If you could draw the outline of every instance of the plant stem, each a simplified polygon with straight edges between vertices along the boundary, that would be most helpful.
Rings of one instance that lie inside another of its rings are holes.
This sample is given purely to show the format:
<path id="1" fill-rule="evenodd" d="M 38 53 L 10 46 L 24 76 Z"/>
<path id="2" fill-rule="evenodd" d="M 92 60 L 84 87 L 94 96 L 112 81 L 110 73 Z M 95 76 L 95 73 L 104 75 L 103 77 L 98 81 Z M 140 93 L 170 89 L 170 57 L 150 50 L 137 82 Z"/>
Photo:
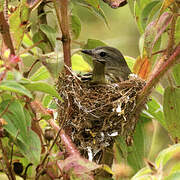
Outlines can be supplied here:
<path id="1" fill-rule="evenodd" d="M 0 148 L 2 151 L 3 156 L 2 156 L 7 169 L 8 173 L 7 175 L 10 180 L 16 180 L 15 176 L 12 170 L 12 167 L 11 167 L 7 157 L 7 153 L 4 148 L 2 142 L 0 138 Z"/>
<path id="2" fill-rule="evenodd" d="M 69 25 L 68 8 L 68 0 L 53 0 L 55 9 L 56 11 L 58 22 L 59 25 L 62 33 L 62 37 L 61 39 L 63 47 L 64 59 L 64 63 L 69 67 L 71 67 L 71 50 L 70 46 L 71 40 L 69 29 Z M 69 72 L 66 68 L 65 66 L 64 66 L 66 70 L 66 74 L 69 74 Z"/>

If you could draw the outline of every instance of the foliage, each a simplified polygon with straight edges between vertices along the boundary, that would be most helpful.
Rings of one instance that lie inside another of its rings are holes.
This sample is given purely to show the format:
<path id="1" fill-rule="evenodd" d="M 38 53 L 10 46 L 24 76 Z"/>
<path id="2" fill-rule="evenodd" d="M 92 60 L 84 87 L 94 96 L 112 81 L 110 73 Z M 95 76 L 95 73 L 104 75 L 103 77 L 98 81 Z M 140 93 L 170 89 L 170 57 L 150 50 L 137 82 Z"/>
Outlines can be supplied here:
<path id="1" fill-rule="evenodd" d="M 59 178 L 66 179 L 93 179 L 92 171 L 98 168 L 103 169 L 111 175 L 113 179 L 120 179 L 130 177 L 134 173 L 133 179 L 180 179 L 180 166 L 179 162 L 180 144 L 172 145 L 168 148 L 161 151 L 153 164 L 148 158 L 152 149 L 148 147 L 153 147 L 154 139 L 151 140 L 148 136 L 147 128 L 152 121 L 157 121 L 171 138 L 171 144 L 180 142 L 180 104 L 179 100 L 180 96 L 180 67 L 179 63 L 180 45 L 180 21 L 178 11 L 180 5 L 179 1 L 173 0 L 130 0 L 126 1 L 112 0 L 104 0 L 109 6 L 109 8 L 119 8 L 128 2 L 129 7 L 136 22 L 140 34 L 139 47 L 139 55 L 134 62 L 134 57 L 125 57 L 133 72 L 146 80 L 147 84 L 137 100 L 137 107 L 135 113 L 138 122 L 134 136 L 134 142 L 132 146 L 127 146 L 123 137 L 118 137 L 114 146 L 114 162 L 112 167 L 105 165 L 99 165 L 81 157 L 78 151 L 69 138 L 64 132 L 62 127 L 55 120 L 57 116 L 55 100 L 63 101 L 56 89 L 55 85 L 59 72 L 64 70 L 68 73 L 67 67 L 63 68 L 65 64 L 69 66 L 72 64 L 72 70 L 79 73 L 89 72 L 93 68 L 92 60 L 87 56 L 79 54 L 79 48 L 84 49 L 90 49 L 99 46 L 104 46 L 109 44 L 96 39 L 91 39 L 87 37 L 87 42 L 80 42 L 79 39 L 82 27 L 80 18 L 77 13 L 73 11 L 75 7 L 83 7 L 95 15 L 94 18 L 99 18 L 105 23 L 105 28 L 110 26 L 103 9 L 102 2 L 98 0 L 66 0 L 62 1 L 22 0 L 21 1 L 13 0 L 9 2 L 2 0 L 0 2 L 0 29 L 1 37 L 0 41 L 1 45 L 0 64 L 0 128 L 1 170 L 6 173 L 9 179 L 16 179 L 16 175 L 20 176 L 24 179 L 32 178 L 39 179 L 41 175 L 52 179 Z M 22 164 L 24 168 L 23 172 L 18 173 L 15 169 L 16 162 Z M 151 100 L 146 103 L 144 99 L 151 94 Z M 148 166 L 144 168 L 144 158 L 148 159 L 146 161 Z M 153 138 L 157 138 L 154 130 Z M 61 142 L 57 141 L 60 136 Z M 170 172 L 167 167 L 171 168 Z"/>

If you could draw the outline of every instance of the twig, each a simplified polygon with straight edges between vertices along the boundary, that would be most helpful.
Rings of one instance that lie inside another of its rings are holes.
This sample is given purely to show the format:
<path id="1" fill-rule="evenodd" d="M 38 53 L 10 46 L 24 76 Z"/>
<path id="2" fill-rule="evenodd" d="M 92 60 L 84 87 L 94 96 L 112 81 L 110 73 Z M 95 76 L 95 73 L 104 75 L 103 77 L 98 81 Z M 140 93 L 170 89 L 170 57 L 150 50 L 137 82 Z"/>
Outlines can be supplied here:
<path id="1" fill-rule="evenodd" d="M 11 167 L 7 157 L 8 157 L 7 154 L 7 153 L 4 148 L 2 142 L 0 138 L 0 148 L 2 151 L 3 156 L 2 156 L 5 163 L 6 167 L 8 171 L 8 175 L 7 173 L 9 179 L 12 180 L 16 180 L 15 176 L 12 170 L 12 167 Z"/>
<path id="2" fill-rule="evenodd" d="M 23 51 L 20 53 L 19 52 L 19 56 L 30 51 L 32 49 L 37 46 L 45 40 L 41 40 L 37 42 L 31 46 L 27 48 Z"/>

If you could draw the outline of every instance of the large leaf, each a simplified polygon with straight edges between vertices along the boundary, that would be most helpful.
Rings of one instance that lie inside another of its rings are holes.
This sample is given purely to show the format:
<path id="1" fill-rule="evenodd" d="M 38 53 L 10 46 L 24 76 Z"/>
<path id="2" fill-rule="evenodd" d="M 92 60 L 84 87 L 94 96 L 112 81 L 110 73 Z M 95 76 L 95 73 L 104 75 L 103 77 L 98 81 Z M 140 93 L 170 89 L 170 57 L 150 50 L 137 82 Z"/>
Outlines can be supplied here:
<path id="1" fill-rule="evenodd" d="M 59 99 L 59 100 L 63 100 L 62 99 L 58 93 L 55 89 L 54 86 L 47 84 L 49 83 L 41 82 L 31 82 L 27 84 L 24 84 L 25 87 L 31 91 L 38 91 L 46 93 L 51 95 Z"/>
<path id="2" fill-rule="evenodd" d="M 8 91 L 23 94 L 21 95 L 25 95 L 29 97 L 30 98 L 32 98 L 32 95 L 28 89 L 27 89 L 23 86 L 17 82 L 12 80 L 6 80 L 8 81 L 3 81 L 0 85 L 0 90 Z"/>
<path id="3" fill-rule="evenodd" d="M 119 164 L 120 163 L 122 162 L 122 158 L 128 161 L 128 164 L 136 171 L 143 167 L 143 158 L 146 156 L 145 153 L 146 152 L 144 138 L 145 138 L 144 134 L 144 126 L 146 122 L 149 122 L 149 117 L 143 116 L 141 115 L 140 119 L 136 127 L 136 128 L 133 139 L 134 141 L 132 146 L 127 146 L 126 142 L 125 144 L 125 140 L 122 136 L 118 136 L 117 140 L 116 138 L 115 151 L 115 158 Z"/>
<path id="4" fill-rule="evenodd" d="M 55 47 L 56 35 L 56 30 L 52 28 L 53 27 L 46 25 L 48 24 L 41 24 L 40 27 L 41 31 L 46 35 L 48 39 L 51 43 L 52 46 Z"/>
<path id="5" fill-rule="evenodd" d="M 99 2 L 99 0 L 72 0 L 72 3 L 73 1 L 76 5 L 76 3 L 82 6 L 87 8 L 89 11 L 98 16 L 102 19 L 103 19 L 103 20 L 107 26 L 108 27 L 109 27 L 108 22 L 103 10 L 101 8 Z"/>
<path id="6" fill-rule="evenodd" d="M 168 131 L 172 137 L 178 140 L 179 139 L 180 141 L 180 88 L 167 87 L 165 90 L 164 97 L 163 109 L 164 109 L 165 120 L 166 126 Z"/>
<path id="7" fill-rule="evenodd" d="M 173 68 L 173 76 L 176 82 L 176 85 L 179 86 L 180 86 L 180 64 L 176 64 Z"/>
<path id="8" fill-rule="evenodd" d="M 4 127 L 9 134 L 13 137 L 17 146 L 23 155 L 33 163 L 37 165 L 38 164 L 40 160 L 41 146 L 40 141 L 38 136 L 35 132 L 31 130 L 31 117 L 29 113 L 24 109 L 20 102 L 16 100 L 17 101 L 8 100 L 0 104 L 0 113 L 5 112 L 3 111 L 7 108 L 6 112 L 4 113 L 2 117 L 7 123 Z"/>
<path id="9" fill-rule="evenodd" d="M 49 78 L 50 76 L 50 74 L 47 69 L 43 66 L 42 66 L 31 76 L 30 80 L 35 81 L 44 80 Z"/>

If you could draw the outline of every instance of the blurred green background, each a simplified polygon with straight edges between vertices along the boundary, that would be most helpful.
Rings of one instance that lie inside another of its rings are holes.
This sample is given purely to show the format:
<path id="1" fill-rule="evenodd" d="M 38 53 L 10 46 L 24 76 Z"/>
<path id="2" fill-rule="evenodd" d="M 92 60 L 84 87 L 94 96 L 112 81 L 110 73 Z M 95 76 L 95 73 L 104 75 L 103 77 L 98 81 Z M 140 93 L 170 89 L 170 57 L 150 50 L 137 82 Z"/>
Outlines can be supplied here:
<path id="1" fill-rule="evenodd" d="M 73 11 L 80 17 L 82 25 L 82 28 L 79 40 L 85 41 L 88 39 L 96 39 L 101 40 L 108 44 L 110 46 L 116 47 L 117 48 L 126 56 L 128 56 L 137 57 L 139 53 L 138 47 L 138 43 L 139 35 L 132 13 L 130 11 L 129 6 L 128 4 L 123 7 L 117 8 L 119 9 L 114 9 L 110 8 L 106 3 L 100 2 L 100 4 L 105 13 L 106 16 L 109 24 L 109 28 L 105 25 L 104 21 L 100 18 L 95 17 L 92 13 L 85 8 L 84 7 L 76 6 L 74 7 Z"/>

